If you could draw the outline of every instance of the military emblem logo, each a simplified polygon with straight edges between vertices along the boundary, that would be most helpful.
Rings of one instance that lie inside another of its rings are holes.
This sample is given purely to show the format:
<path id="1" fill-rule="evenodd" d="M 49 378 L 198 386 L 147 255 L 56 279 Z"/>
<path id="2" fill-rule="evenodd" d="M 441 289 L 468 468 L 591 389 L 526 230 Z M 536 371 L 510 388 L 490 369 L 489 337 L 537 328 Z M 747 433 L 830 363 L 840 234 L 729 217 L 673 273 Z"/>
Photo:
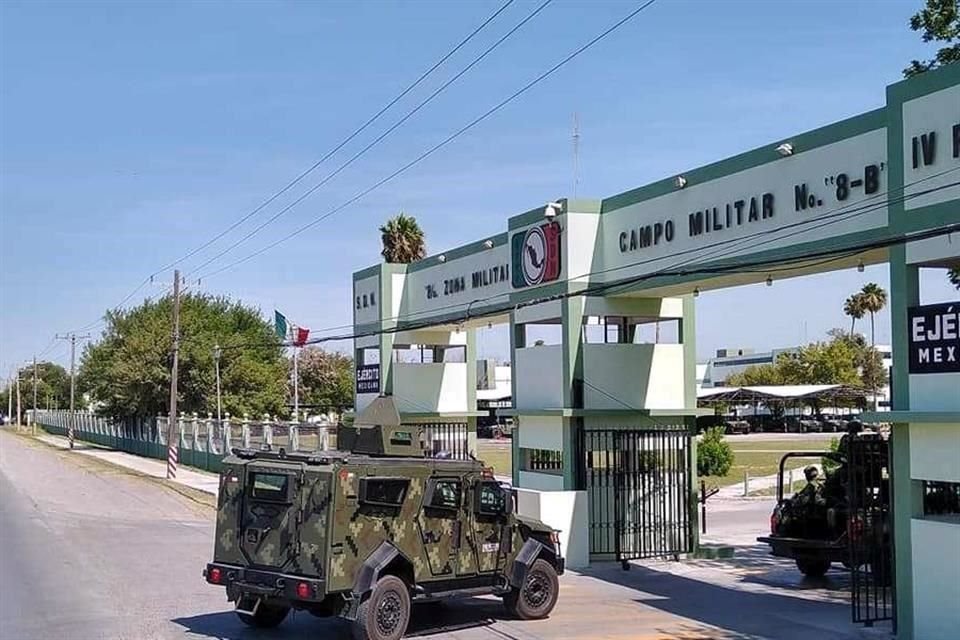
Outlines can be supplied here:
<path id="1" fill-rule="evenodd" d="M 560 242 L 561 228 L 557 222 L 548 222 L 518 233 L 513 236 L 511 241 L 512 255 L 512 283 L 514 288 L 523 288 L 553 281 L 559 278 L 561 265 L 560 254 Z"/>

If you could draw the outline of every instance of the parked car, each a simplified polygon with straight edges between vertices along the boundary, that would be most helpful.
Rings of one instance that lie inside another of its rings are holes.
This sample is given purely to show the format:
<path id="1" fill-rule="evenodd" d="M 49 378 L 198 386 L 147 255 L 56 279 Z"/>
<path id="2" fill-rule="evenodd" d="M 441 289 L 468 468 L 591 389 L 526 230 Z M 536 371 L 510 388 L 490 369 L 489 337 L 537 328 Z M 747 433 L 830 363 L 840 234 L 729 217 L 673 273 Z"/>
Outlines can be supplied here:
<path id="1" fill-rule="evenodd" d="M 749 422 L 745 420 L 735 419 L 725 420 L 723 424 L 726 434 L 748 434 L 751 430 L 751 426 Z"/>

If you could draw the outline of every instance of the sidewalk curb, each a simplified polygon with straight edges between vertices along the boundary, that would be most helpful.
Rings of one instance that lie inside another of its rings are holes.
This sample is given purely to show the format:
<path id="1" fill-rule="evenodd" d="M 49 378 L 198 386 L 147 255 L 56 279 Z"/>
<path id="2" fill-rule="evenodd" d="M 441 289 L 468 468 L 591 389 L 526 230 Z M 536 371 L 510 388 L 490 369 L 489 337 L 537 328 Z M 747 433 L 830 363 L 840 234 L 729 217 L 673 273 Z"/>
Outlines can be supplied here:
<path id="1" fill-rule="evenodd" d="M 94 444 L 84 442 L 84 448 L 73 452 L 83 455 L 84 459 L 119 469 L 121 469 L 131 475 L 143 480 L 149 481 L 171 490 L 199 505 L 209 508 L 216 509 L 216 494 L 186 485 L 177 481 L 170 481 L 165 478 L 160 478 L 130 466 L 125 465 L 97 456 L 88 454 L 89 451 L 113 452 L 130 455 Z M 65 454 L 63 458 L 69 459 L 70 449 L 44 440 L 42 437 L 56 438 L 60 437 L 42 431 L 36 435 L 14 431 L 9 431 L 12 435 L 58 453 Z"/>

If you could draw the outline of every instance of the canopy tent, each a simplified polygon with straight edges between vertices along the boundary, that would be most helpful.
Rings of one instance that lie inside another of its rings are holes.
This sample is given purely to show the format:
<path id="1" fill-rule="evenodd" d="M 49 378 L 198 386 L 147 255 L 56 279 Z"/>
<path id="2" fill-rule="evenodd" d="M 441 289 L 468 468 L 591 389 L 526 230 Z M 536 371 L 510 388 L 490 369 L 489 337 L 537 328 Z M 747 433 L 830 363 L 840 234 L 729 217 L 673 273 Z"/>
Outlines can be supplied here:
<path id="1" fill-rule="evenodd" d="M 709 406 L 720 403 L 733 404 L 807 402 L 818 402 L 822 403 L 867 401 L 868 391 L 854 386 L 838 384 L 834 385 L 773 385 L 734 387 L 720 387 L 699 389 L 697 393 L 699 406 Z"/>

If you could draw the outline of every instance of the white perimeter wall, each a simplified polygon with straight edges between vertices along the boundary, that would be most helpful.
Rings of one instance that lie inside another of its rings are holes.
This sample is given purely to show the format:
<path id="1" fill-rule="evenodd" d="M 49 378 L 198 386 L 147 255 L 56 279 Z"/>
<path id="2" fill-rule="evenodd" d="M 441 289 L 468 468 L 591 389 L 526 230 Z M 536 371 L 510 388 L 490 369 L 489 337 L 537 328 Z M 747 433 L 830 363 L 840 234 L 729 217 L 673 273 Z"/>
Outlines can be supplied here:
<path id="1" fill-rule="evenodd" d="M 960 633 L 960 523 L 915 519 L 911 521 L 913 557 L 913 569 L 914 637 L 918 640 L 954 640 Z"/>
<path id="2" fill-rule="evenodd" d="M 960 410 L 960 373 L 938 373 L 934 374 L 917 374 L 909 376 L 910 410 L 955 412 Z"/>
<path id="3" fill-rule="evenodd" d="M 584 390 L 585 407 L 591 409 L 608 409 L 625 410 L 624 404 L 636 409 L 684 409 L 684 357 L 682 344 L 586 344 L 583 348 L 583 373 L 585 381 Z"/>
<path id="4" fill-rule="evenodd" d="M 911 475 L 912 479 L 960 483 L 960 424 L 934 424 L 912 423 L 910 427 L 910 439 Z M 956 550 L 960 556 L 960 546 Z M 960 600 L 956 603 L 960 608 Z M 960 522 L 957 526 L 960 530 Z"/>
<path id="5" fill-rule="evenodd" d="M 467 363 L 431 363 L 425 364 L 393 363 L 393 395 L 400 413 L 447 412 L 467 412 Z"/>
<path id="6" fill-rule="evenodd" d="M 545 345 L 529 347 L 515 350 L 515 371 L 517 392 L 514 401 L 516 409 L 539 409 L 563 407 L 562 363 L 563 345 Z"/>

